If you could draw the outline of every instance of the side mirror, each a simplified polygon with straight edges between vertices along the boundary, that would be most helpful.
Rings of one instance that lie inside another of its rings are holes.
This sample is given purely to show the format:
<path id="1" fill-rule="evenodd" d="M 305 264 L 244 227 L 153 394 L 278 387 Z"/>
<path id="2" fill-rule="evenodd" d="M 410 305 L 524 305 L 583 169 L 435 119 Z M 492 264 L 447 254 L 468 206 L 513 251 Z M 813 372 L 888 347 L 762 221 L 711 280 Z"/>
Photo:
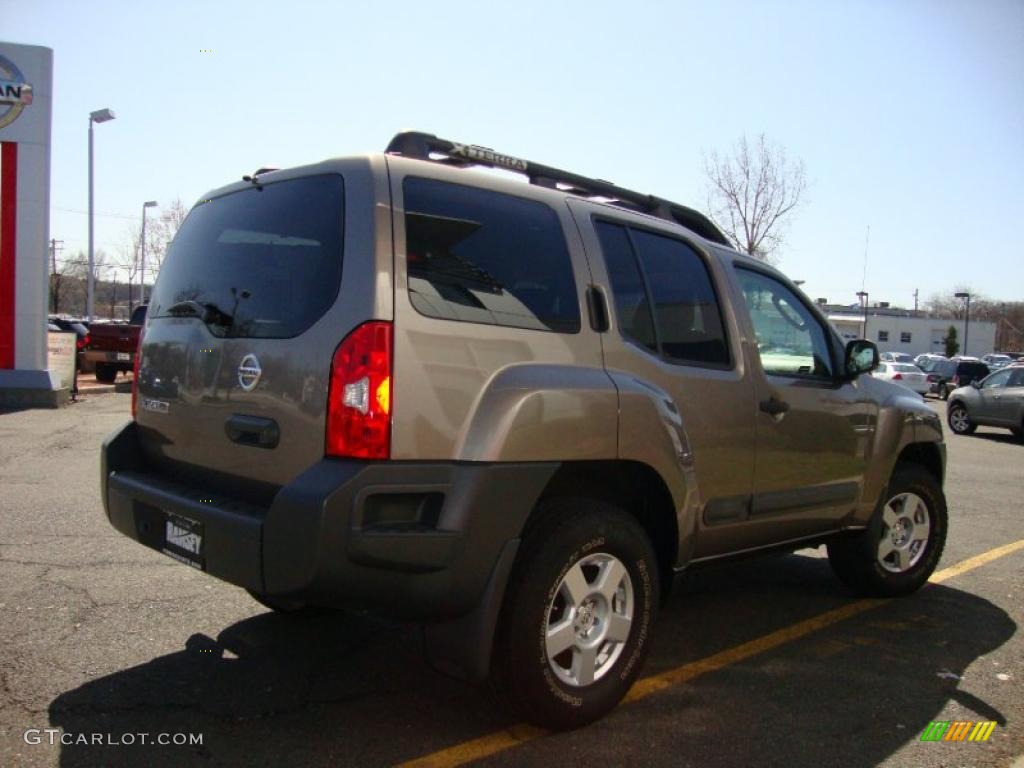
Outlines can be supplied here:
<path id="1" fill-rule="evenodd" d="M 971 381 L 971 386 L 975 388 L 976 389 L 980 389 L 981 387 L 981 381 L 976 379 L 975 379 Z"/>
<path id="2" fill-rule="evenodd" d="M 880 360 L 877 347 L 873 342 L 862 339 L 849 342 L 845 349 L 845 370 L 847 379 L 852 380 L 864 373 L 869 373 L 878 367 Z"/>

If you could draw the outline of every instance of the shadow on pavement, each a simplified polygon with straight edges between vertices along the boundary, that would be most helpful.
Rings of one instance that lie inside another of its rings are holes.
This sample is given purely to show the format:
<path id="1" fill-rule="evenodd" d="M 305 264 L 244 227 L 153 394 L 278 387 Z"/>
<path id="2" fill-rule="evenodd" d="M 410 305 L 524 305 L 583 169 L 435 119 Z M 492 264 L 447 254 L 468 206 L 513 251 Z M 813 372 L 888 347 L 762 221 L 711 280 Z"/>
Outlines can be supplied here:
<path id="1" fill-rule="evenodd" d="M 70 734 L 202 733 L 203 746 L 63 746 L 60 760 L 62 766 L 218 764 L 389 765 L 492 732 L 509 724 L 481 690 L 430 672 L 421 658 L 418 630 L 361 615 L 331 614 L 302 618 L 261 614 L 228 627 L 216 638 L 193 634 L 183 650 L 87 683 L 56 698 L 49 707 L 50 723 Z M 971 663 L 1009 640 L 1017 627 L 1003 610 L 970 593 L 933 585 L 912 597 L 891 602 L 807 637 L 619 709 L 600 725 L 572 733 L 552 735 L 492 758 L 487 764 L 549 765 L 553 755 L 571 755 L 570 765 L 597 760 L 612 764 L 711 765 L 875 765 L 918 736 L 950 700 L 958 701 L 979 719 L 1006 722 L 1001 712 L 958 687 L 958 678 Z M 823 559 L 790 555 L 696 572 L 680 585 L 662 616 L 646 674 L 685 664 L 850 602 Z"/>

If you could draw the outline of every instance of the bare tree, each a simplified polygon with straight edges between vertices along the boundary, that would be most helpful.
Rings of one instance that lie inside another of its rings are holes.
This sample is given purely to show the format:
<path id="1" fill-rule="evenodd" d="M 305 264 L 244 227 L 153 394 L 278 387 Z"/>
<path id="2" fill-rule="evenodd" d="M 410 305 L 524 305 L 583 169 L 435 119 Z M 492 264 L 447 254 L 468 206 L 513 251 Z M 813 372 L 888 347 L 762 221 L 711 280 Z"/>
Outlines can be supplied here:
<path id="1" fill-rule="evenodd" d="M 730 156 L 721 156 L 716 151 L 705 157 L 705 170 L 708 181 L 708 208 L 714 221 L 739 250 L 766 261 L 781 244 L 788 217 L 800 203 L 806 187 L 803 161 L 790 162 L 782 148 L 770 144 L 762 133 L 754 147 L 750 146 L 745 135 L 737 142 Z"/>
<path id="2" fill-rule="evenodd" d="M 146 249 L 147 265 L 151 265 L 154 280 L 160 269 L 168 248 L 188 214 L 188 210 L 180 198 L 175 198 L 170 204 L 162 209 L 158 221 L 149 227 L 147 234 L 147 244 Z"/>
<path id="3" fill-rule="evenodd" d="M 139 247 L 141 239 L 141 225 L 127 221 L 114 262 L 114 267 L 126 276 L 126 281 L 128 288 L 128 312 L 129 316 L 134 306 L 134 300 L 135 280 L 139 272 Z"/>
<path id="4" fill-rule="evenodd" d="M 966 300 L 956 297 L 956 293 L 968 293 L 971 297 L 971 311 L 972 317 L 979 317 L 979 313 L 984 313 L 986 305 L 990 303 L 984 295 L 974 290 L 969 285 L 959 284 L 947 292 L 933 294 L 925 305 L 929 313 L 936 317 L 948 319 L 964 319 L 966 308 Z"/>

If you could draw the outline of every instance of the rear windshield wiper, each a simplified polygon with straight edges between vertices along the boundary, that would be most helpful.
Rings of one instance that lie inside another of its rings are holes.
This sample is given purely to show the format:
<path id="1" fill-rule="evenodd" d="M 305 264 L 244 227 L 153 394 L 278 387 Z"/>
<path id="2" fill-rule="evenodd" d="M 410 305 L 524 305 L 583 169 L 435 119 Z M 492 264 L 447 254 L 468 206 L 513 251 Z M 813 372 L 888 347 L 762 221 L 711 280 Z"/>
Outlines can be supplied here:
<path id="1" fill-rule="evenodd" d="M 234 321 L 233 315 L 227 313 L 212 303 L 202 304 L 193 300 L 187 300 L 176 303 L 167 309 L 168 314 L 175 316 L 191 316 L 199 318 L 204 324 L 220 326 L 227 328 L 232 328 Z"/>

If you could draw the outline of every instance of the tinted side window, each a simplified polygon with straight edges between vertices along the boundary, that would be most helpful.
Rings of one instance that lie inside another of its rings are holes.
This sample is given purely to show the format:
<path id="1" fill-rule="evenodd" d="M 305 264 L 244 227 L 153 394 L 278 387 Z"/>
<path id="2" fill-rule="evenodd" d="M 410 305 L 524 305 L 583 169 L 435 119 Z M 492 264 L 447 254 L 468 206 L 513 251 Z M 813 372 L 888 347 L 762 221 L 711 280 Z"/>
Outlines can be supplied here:
<path id="1" fill-rule="evenodd" d="M 405 215 L 410 302 L 421 313 L 431 317 L 522 328 L 577 333 L 580 328 L 580 314 L 575 281 L 562 228 L 556 213 L 545 204 L 490 191 L 426 179 L 407 178 L 404 183 Z"/>
<path id="2" fill-rule="evenodd" d="M 651 308 L 646 289 L 634 255 L 627 231 L 624 227 L 604 222 L 594 222 L 611 281 L 619 329 L 625 338 L 635 341 L 651 351 L 658 351 Z"/>
<path id="3" fill-rule="evenodd" d="M 639 230 L 630 229 L 631 233 L 644 274 L 651 291 L 655 317 L 662 354 L 671 360 L 719 365 L 728 365 L 730 361 L 718 304 L 706 266 L 696 252 L 681 241 Z"/>
<path id="4" fill-rule="evenodd" d="M 737 273 L 756 336 L 762 366 L 767 374 L 831 378 L 833 374 L 828 342 L 823 328 L 807 307 L 782 283 L 760 272 L 739 268 Z"/>
<path id="5" fill-rule="evenodd" d="M 983 386 L 985 388 L 999 388 L 1007 386 L 1012 371 L 1006 370 L 992 375 L 985 379 Z"/>

